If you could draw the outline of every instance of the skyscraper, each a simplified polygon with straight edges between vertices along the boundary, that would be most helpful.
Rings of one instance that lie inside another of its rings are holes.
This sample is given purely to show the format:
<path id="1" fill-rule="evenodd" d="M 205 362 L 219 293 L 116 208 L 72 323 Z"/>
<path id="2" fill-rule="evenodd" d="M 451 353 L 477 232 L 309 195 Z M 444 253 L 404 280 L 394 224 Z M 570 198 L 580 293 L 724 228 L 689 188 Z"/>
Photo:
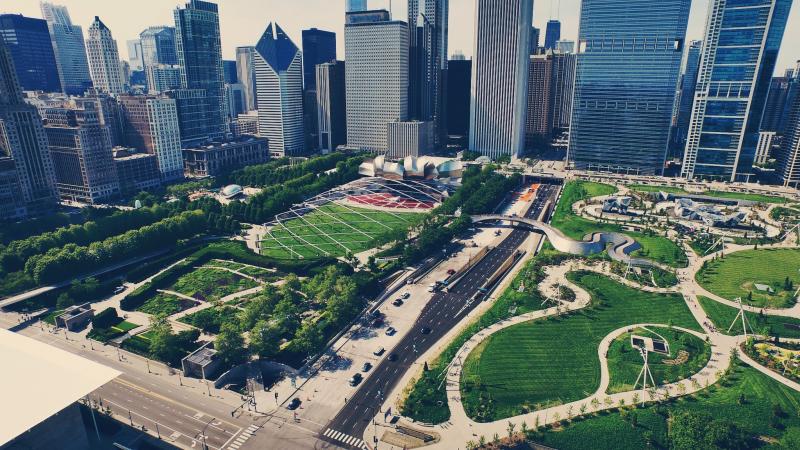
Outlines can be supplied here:
<path id="1" fill-rule="evenodd" d="M 448 57 L 448 30 L 449 0 L 410 0 L 408 4 L 408 15 L 410 50 L 409 63 L 409 115 L 412 119 L 433 122 L 434 132 L 434 145 L 437 146 L 444 142 L 446 137 L 446 106 L 444 94 Z"/>
<path id="2" fill-rule="evenodd" d="M 288 156 L 301 155 L 304 151 L 303 104 L 303 76 L 302 53 L 281 28 L 276 24 L 270 24 L 257 44 L 255 56 L 256 84 L 258 101 L 259 135 L 268 138 L 270 155 Z"/>
<path id="3" fill-rule="evenodd" d="M 582 0 L 574 99 L 567 160 L 579 169 L 600 170 L 646 174 L 659 174 L 663 172 L 672 121 L 673 108 L 680 70 L 690 5 L 690 0 L 663 0 L 655 3 L 650 0 Z"/>
<path id="4" fill-rule="evenodd" d="M 469 149 L 493 158 L 519 155 L 524 148 L 525 119 L 527 103 L 527 86 L 530 38 L 533 4 L 532 0 L 477 0 L 472 70 L 471 119 Z"/>
<path id="5" fill-rule="evenodd" d="M 347 136 L 346 123 L 346 115 L 345 62 L 341 61 L 318 64 L 316 68 L 317 104 L 317 123 L 319 143 L 319 149 L 324 153 L 333 151 L 340 145 L 345 145 Z"/>
<path id="6" fill-rule="evenodd" d="M 759 129 L 775 64 L 791 6 L 791 0 L 761 0 L 735 1 L 713 0 L 710 5 L 693 109 L 681 173 L 682 177 L 734 181 L 747 179 L 751 171 L 759 136 Z"/>
<path id="7" fill-rule="evenodd" d="M 176 32 L 174 27 L 162 26 L 153 26 L 146 29 L 140 33 L 140 37 L 143 63 L 145 66 L 161 64 L 172 65 L 178 64 L 177 60 L 176 45 Z"/>
<path id="8" fill-rule="evenodd" d="M 51 38 L 62 88 L 62 92 L 69 95 L 80 95 L 92 86 L 82 28 L 72 24 L 67 8 L 63 6 L 56 5 L 42 1 L 41 6 L 43 16 L 47 22 Z"/>
<path id="9" fill-rule="evenodd" d="M 20 204 L 24 204 L 27 213 L 38 213 L 52 209 L 56 205 L 57 199 L 54 169 L 46 134 L 36 107 L 25 103 L 13 60 L 4 38 L 0 35 L 0 153 L 12 157 L 18 182 L 18 191 L 21 195 Z M 21 207 L 16 209 L 17 215 L 24 214 Z M 6 163 L 4 167 L 8 168 L 10 164 Z"/>
<path id="10" fill-rule="evenodd" d="M 360 12 L 368 10 L 367 0 L 346 0 L 346 12 Z"/>
<path id="11" fill-rule="evenodd" d="M 465 144 L 469 136 L 471 75 L 472 61 L 469 60 L 463 59 L 451 59 L 448 64 L 447 79 L 446 87 L 447 91 L 446 97 L 448 114 L 447 115 L 447 134 L 455 139 L 454 143 L 458 143 Z"/>
<path id="12" fill-rule="evenodd" d="M 375 152 L 387 152 L 387 126 L 391 122 L 408 120 L 408 89 L 409 31 L 407 22 L 391 20 L 389 12 L 384 10 L 348 13 L 345 28 L 347 131 L 347 142 L 349 146 Z"/>
<path id="13" fill-rule="evenodd" d="M 178 111 L 176 100 L 160 96 L 145 96 L 141 95 L 133 96 L 124 95 L 119 98 L 123 113 L 125 125 L 125 139 L 126 145 L 157 156 L 159 170 L 164 181 L 183 178 L 183 162 L 181 148 L 181 130 L 179 126 Z"/>
<path id="14" fill-rule="evenodd" d="M 47 21 L 13 14 L 2 14 L 0 18 L 0 37 L 4 38 L 16 68 L 18 80 L 23 90 L 39 90 L 47 92 L 61 92 L 61 85 L 58 69 L 48 26 Z"/>
<path id="15" fill-rule="evenodd" d="M 553 89 L 552 103 L 553 127 L 564 130 L 569 129 L 572 111 L 577 54 L 557 50 L 553 52 L 553 70 L 552 91 Z"/>
<path id="16" fill-rule="evenodd" d="M 544 54 L 530 56 L 529 67 L 527 97 L 527 106 L 525 140 L 526 149 L 531 150 L 539 149 L 544 145 L 548 145 L 553 128 L 553 100 L 554 96 L 553 81 L 553 52 L 549 51 Z"/>
<path id="17" fill-rule="evenodd" d="M 127 46 L 129 62 L 131 70 L 138 71 L 144 71 L 144 60 L 142 48 L 142 43 L 140 39 L 127 40 Z"/>
<path id="18" fill-rule="evenodd" d="M 94 86 L 98 91 L 113 94 L 122 93 L 124 89 L 119 55 L 116 41 L 113 38 L 111 32 L 96 15 L 94 20 L 88 31 L 88 37 L 86 43 L 90 71 Z"/>
<path id="19" fill-rule="evenodd" d="M 530 41 L 529 39 L 530 45 L 530 55 L 534 55 L 538 52 L 540 36 L 540 29 L 532 26 L 531 30 Z"/>
<path id="20" fill-rule="evenodd" d="M 787 124 L 784 136 L 778 156 L 778 168 L 777 172 L 781 181 L 784 186 L 794 186 L 796 189 L 800 184 L 800 94 L 794 97 L 789 109 Z"/>
<path id="21" fill-rule="evenodd" d="M 546 26 L 544 48 L 547 50 L 554 49 L 557 41 L 561 40 L 561 21 L 552 19 L 547 22 Z"/>
<path id="22" fill-rule="evenodd" d="M 304 90 L 315 90 L 316 86 L 316 73 L 315 69 L 316 65 L 328 62 L 336 61 L 336 33 L 313 28 L 302 31 L 302 40 L 303 62 L 304 69 L 303 74 Z"/>
<path id="23" fill-rule="evenodd" d="M 672 146 L 677 149 L 682 153 L 685 147 L 694 100 L 696 86 L 702 45 L 702 41 L 692 41 L 687 48 L 684 69 L 678 94 L 678 101 L 676 107 L 676 116 L 675 129 L 673 133 Z"/>
<path id="24" fill-rule="evenodd" d="M 763 116 L 760 127 L 760 131 L 773 131 L 782 134 L 787 123 L 789 105 L 792 100 L 790 96 L 796 82 L 794 79 L 787 77 L 773 77 L 771 81 L 768 95 Z"/>
<path id="25" fill-rule="evenodd" d="M 176 35 L 176 50 L 178 63 L 181 67 L 182 88 L 192 90 L 199 89 L 204 91 L 207 104 L 206 113 L 206 134 L 210 137 L 216 137 L 225 134 L 227 130 L 226 122 L 224 86 L 218 7 L 215 3 L 199 0 L 189 0 L 183 8 L 177 8 L 174 12 Z"/>
<path id="26" fill-rule="evenodd" d="M 243 86 L 246 106 L 246 111 L 253 111 L 257 109 L 256 94 L 256 78 L 254 61 L 255 47 L 237 47 L 236 52 L 237 77 L 239 81 Z"/>
<path id="27" fill-rule="evenodd" d="M 238 83 L 237 64 L 235 60 L 223 60 L 223 68 L 224 82 L 227 84 L 234 84 Z"/>

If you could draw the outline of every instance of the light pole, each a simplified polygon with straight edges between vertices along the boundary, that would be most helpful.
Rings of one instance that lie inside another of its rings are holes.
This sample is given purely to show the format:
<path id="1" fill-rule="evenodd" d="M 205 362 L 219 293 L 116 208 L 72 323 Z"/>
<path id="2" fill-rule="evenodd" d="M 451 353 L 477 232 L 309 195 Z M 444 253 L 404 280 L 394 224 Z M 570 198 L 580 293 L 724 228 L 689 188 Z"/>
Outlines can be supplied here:
<path id="1" fill-rule="evenodd" d="M 211 396 L 210 388 L 208 384 L 208 382 L 205 376 L 204 370 L 204 366 L 201 366 L 201 372 L 203 379 L 207 388 L 209 397 Z"/>

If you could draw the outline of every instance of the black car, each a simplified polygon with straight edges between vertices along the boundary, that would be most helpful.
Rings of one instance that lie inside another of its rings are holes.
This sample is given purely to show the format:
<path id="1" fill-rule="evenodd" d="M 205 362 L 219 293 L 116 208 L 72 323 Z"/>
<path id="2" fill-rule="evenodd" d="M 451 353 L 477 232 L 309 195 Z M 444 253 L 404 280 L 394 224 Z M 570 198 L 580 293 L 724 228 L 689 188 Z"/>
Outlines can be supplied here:
<path id="1" fill-rule="evenodd" d="M 428 327 L 422 327 L 420 331 L 421 331 L 422 334 L 426 335 L 431 333 L 431 329 Z"/>
<path id="2" fill-rule="evenodd" d="M 294 410 L 298 408 L 302 402 L 299 398 L 295 397 L 290 402 L 286 407 L 289 410 Z"/>
<path id="3" fill-rule="evenodd" d="M 372 368 L 372 364 L 369 362 L 365 362 L 362 367 L 362 371 L 364 372 L 368 372 Z"/>
<path id="4" fill-rule="evenodd" d="M 394 300 L 392 303 L 394 306 L 398 307 L 402 305 L 403 305 L 403 300 L 399 299 Z"/>
<path id="5" fill-rule="evenodd" d="M 392 362 L 397 361 L 398 359 L 398 355 L 395 353 L 393 353 L 389 355 L 387 359 Z"/>
<path id="6" fill-rule="evenodd" d="M 363 377 L 360 373 L 356 373 L 350 378 L 349 383 L 351 386 L 355 386 L 359 384 L 362 381 Z"/>

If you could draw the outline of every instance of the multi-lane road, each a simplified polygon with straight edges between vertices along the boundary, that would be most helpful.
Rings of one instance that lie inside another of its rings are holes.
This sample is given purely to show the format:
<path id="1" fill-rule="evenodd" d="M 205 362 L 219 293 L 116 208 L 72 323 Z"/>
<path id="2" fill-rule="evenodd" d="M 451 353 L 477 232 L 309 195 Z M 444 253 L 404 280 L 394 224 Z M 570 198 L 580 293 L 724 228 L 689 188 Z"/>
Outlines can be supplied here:
<path id="1" fill-rule="evenodd" d="M 424 308 L 415 325 L 389 353 L 392 357 L 385 357 L 342 409 L 322 432 L 321 439 L 346 447 L 364 449 L 366 445 L 360 438 L 383 403 L 385 397 L 395 386 L 420 355 L 424 353 L 461 321 L 480 302 L 468 302 L 487 281 L 513 254 L 528 237 L 530 230 L 514 229 L 476 265 L 466 273 L 456 285 L 451 288 L 449 293 L 436 293 Z M 526 217 L 538 217 L 557 191 L 557 186 L 544 184 L 538 189 L 536 198 Z"/>

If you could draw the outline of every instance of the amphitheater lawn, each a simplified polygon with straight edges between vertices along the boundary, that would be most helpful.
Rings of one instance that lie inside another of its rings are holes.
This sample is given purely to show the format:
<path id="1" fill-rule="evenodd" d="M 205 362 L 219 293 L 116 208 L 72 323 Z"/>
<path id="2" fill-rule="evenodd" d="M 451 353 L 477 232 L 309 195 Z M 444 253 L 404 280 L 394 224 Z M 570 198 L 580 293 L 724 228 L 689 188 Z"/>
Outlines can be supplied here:
<path id="1" fill-rule="evenodd" d="M 703 192 L 703 195 L 720 198 L 725 198 L 751 201 L 761 203 L 770 203 L 783 204 L 788 202 L 788 199 L 782 197 L 748 193 L 747 193 L 711 190 Z"/>
<path id="2" fill-rule="evenodd" d="M 646 448 L 670 448 L 668 437 L 668 413 L 693 412 L 710 415 L 712 419 L 732 422 L 738 427 L 756 444 L 753 448 L 761 448 L 764 443 L 756 440 L 761 436 L 779 439 L 786 429 L 800 426 L 800 416 L 791 412 L 800 411 L 800 394 L 748 366 L 738 365 L 727 380 L 696 396 L 686 397 L 666 405 L 648 406 L 626 414 L 636 414 L 637 420 L 636 426 L 632 426 L 630 419 L 626 420 L 617 412 L 592 416 L 580 421 L 576 421 L 562 429 L 546 431 L 543 435 L 533 438 L 536 442 L 562 450 L 585 449 L 590 441 L 592 450 L 634 450 Z M 776 420 L 773 413 L 775 405 L 780 405 L 781 410 L 789 413 Z M 763 448 L 779 448 L 776 446 L 766 446 Z M 649 437 L 652 445 L 646 445 Z M 774 420 L 779 426 L 772 426 Z"/>
<path id="3" fill-rule="evenodd" d="M 688 261 L 683 250 L 672 241 L 662 236 L 655 235 L 651 236 L 641 233 L 623 231 L 618 224 L 597 222 L 578 216 L 573 213 L 572 205 L 579 201 L 602 195 L 610 195 L 616 192 L 616 188 L 610 185 L 598 183 L 581 181 L 572 181 L 565 186 L 560 200 L 550 223 L 571 238 L 579 240 L 594 232 L 623 232 L 636 239 L 642 248 L 633 255 L 654 260 L 673 267 L 686 267 Z"/>
<path id="4" fill-rule="evenodd" d="M 748 303 L 759 307 L 784 308 L 792 306 L 795 301 L 793 297 L 796 289 L 800 286 L 800 249 L 760 249 L 733 253 L 715 261 L 710 261 L 705 268 L 697 272 L 696 279 L 708 291 L 730 300 L 740 297 L 746 302 L 750 291 L 753 299 Z M 773 288 L 774 294 L 756 289 L 754 284 L 763 284 Z M 784 283 L 787 276 L 792 282 L 792 289 L 784 289 Z"/>
<path id="5" fill-rule="evenodd" d="M 471 353 L 464 364 L 461 386 L 464 407 L 470 417 L 480 421 L 492 421 L 520 414 L 541 405 L 556 404 L 578 400 L 594 393 L 600 383 L 600 366 L 597 353 L 598 344 L 610 332 L 630 324 L 643 323 L 656 323 L 671 324 L 701 331 L 681 296 L 649 293 L 629 288 L 598 274 L 581 272 L 569 274 L 569 279 L 586 289 L 592 296 L 592 304 L 587 308 L 557 319 L 535 321 L 512 326 L 488 338 Z"/>
<path id="6" fill-rule="evenodd" d="M 762 333 L 766 328 L 770 336 L 778 336 L 782 338 L 800 338 L 800 319 L 780 316 L 768 316 L 750 312 L 746 312 L 747 320 L 753 330 L 757 333 Z M 730 335 L 738 335 L 743 334 L 741 319 L 733 327 L 730 332 L 727 331 L 731 326 L 738 313 L 737 309 L 723 304 L 706 297 L 698 296 L 698 301 L 709 317 L 716 328 L 722 333 Z"/>
<path id="7" fill-rule="evenodd" d="M 421 213 L 398 213 L 358 208 L 346 207 L 334 204 L 328 204 L 304 216 L 289 220 L 281 226 L 275 226 L 261 243 L 262 255 L 278 259 L 297 259 L 301 254 L 303 258 L 318 258 L 330 255 L 336 257 L 367 250 L 387 241 L 386 236 L 403 232 L 420 217 Z"/>
<path id="8" fill-rule="evenodd" d="M 669 343 L 670 355 L 664 355 L 657 353 L 649 353 L 648 360 L 650 370 L 656 383 L 665 384 L 683 380 L 694 374 L 699 373 L 711 357 L 711 347 L 701 339 L 688 333 L 661 327 L 648 327 L 648 329 L 637 328 L 633 333 L 626 333 L 617 338 L 610 347 L 608 354 L 610 378 L 608 393 L 624 392 L 632 390 L 643 365 L 643 360 L 638 350 L 631 346 L 631 334 L 655 338 L 662 337 Z M 684 351 L 688 359 L 681 360 L 679 354 Z"/>

